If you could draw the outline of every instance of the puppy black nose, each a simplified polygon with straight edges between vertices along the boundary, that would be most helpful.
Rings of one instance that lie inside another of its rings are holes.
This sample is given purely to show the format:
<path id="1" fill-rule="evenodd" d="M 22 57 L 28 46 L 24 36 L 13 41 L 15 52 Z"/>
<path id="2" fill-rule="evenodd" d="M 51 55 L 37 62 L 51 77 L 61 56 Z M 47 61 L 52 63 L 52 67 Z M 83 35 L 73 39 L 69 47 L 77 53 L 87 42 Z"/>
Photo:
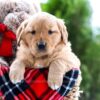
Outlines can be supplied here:
<path id="1" fill-rule="evenodd" d="M 41 41 L 37 43 L 38 49 L 41 50 L 45 50 L 46 48 L 46 43 L 43 41 Z"/>

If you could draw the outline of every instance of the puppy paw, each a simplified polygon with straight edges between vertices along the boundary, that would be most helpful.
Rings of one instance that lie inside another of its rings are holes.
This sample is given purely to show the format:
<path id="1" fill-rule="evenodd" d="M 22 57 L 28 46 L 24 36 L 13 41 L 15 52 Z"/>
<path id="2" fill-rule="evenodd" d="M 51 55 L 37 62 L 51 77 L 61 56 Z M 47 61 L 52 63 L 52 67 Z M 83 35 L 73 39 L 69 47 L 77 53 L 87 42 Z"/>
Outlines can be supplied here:
<path id="1" fill-rule="evenodd" d="M 61 87 L 61 86 L 63 82 L 63 76 L 57 75 L 49 75 L 48 78 L 48 85 L 49 85 L 51 89 L 56 90 Z"/>
<path id="2" fill-rule="evenodd" d="M 16 68 L 14 69 L 10 68 L 9 77 L 11 81 L 11 82 L 15 84 L 15 83 L 22 82 L 20 81 L 24 79 L 24 75 L 25 69 L 21 68 Z"/>

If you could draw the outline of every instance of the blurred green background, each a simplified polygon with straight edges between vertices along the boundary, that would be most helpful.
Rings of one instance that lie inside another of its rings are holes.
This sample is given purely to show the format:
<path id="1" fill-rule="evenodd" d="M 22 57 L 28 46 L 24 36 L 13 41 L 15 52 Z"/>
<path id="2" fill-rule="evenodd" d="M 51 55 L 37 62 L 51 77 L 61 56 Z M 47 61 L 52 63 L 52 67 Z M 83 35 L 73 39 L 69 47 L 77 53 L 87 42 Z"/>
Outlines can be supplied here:
<path id="1" fill-rule="evenodd" d="M 72 44 L 72 48 L 75 53 L 77 54 L 80 59 L 82 64 L 81 65 L 82 74 L 83 78 L 81 86 L 81 90 L 85 91 L 84 92 L 81 96 L 80 100 L 100 100 L 100 34 L 100 30 L 98 30 L 98 35 L 95 35 L 95 31 L 94 33 L 93 30 L 91 26 L 90 20 L 91 14 L 91 8 L 88 0 L 48 0 L 48 2 L 44 4 L 42 4 L 42 10 L 50 13 L 60 18 L 64 19 L 65 23 L 66 27 L 67 26 L 69 34 L 69 40 L 70 40 Z"/>

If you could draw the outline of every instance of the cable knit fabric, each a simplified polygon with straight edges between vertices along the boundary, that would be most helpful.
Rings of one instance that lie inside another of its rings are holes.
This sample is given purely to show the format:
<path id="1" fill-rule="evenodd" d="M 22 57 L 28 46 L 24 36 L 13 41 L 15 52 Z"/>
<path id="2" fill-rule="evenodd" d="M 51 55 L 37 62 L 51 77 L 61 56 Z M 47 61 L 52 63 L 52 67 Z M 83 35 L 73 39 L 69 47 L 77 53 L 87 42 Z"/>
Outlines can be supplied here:
<path id="1" fill-rule="evenodd" d="M 11 30 L 15 33 L 16 33 L 16 31 L 20 24 L 26 19 L 27 19 L 28 16 L 31 16 L 36 13 L 40 11 L 41 11 L 40 4 L 35 3 L 35 1 L 31 2 L 29 2 L 25 0 L 0 0 L 0 22 L 3 23 Z"/>

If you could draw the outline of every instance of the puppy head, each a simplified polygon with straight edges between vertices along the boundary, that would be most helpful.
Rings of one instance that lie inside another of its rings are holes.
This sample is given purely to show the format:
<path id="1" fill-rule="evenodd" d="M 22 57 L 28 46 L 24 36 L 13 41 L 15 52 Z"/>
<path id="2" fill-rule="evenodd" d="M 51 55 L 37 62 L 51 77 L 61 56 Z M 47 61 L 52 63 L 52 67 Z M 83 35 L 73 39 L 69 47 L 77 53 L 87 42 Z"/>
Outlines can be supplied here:
<path id="1" fill-rule="evenodd" d="M 17 34 L 17 39 L 19 44 L 21 40 L 24 41 L 24 42 L 26 45 L 30 50 L 33 55 L 34 56 L 39 57 L 48 55 L 52 54 L 54 50 L 58 45 L 62 43 L 66 45 L 68 36 L 68 34 L 66 30 L 66 28 L 63 21 L 50 14 L 42 12 L 38 13 L 33 16 L 29 19 L 23 22 L 19 28 Z"/>

